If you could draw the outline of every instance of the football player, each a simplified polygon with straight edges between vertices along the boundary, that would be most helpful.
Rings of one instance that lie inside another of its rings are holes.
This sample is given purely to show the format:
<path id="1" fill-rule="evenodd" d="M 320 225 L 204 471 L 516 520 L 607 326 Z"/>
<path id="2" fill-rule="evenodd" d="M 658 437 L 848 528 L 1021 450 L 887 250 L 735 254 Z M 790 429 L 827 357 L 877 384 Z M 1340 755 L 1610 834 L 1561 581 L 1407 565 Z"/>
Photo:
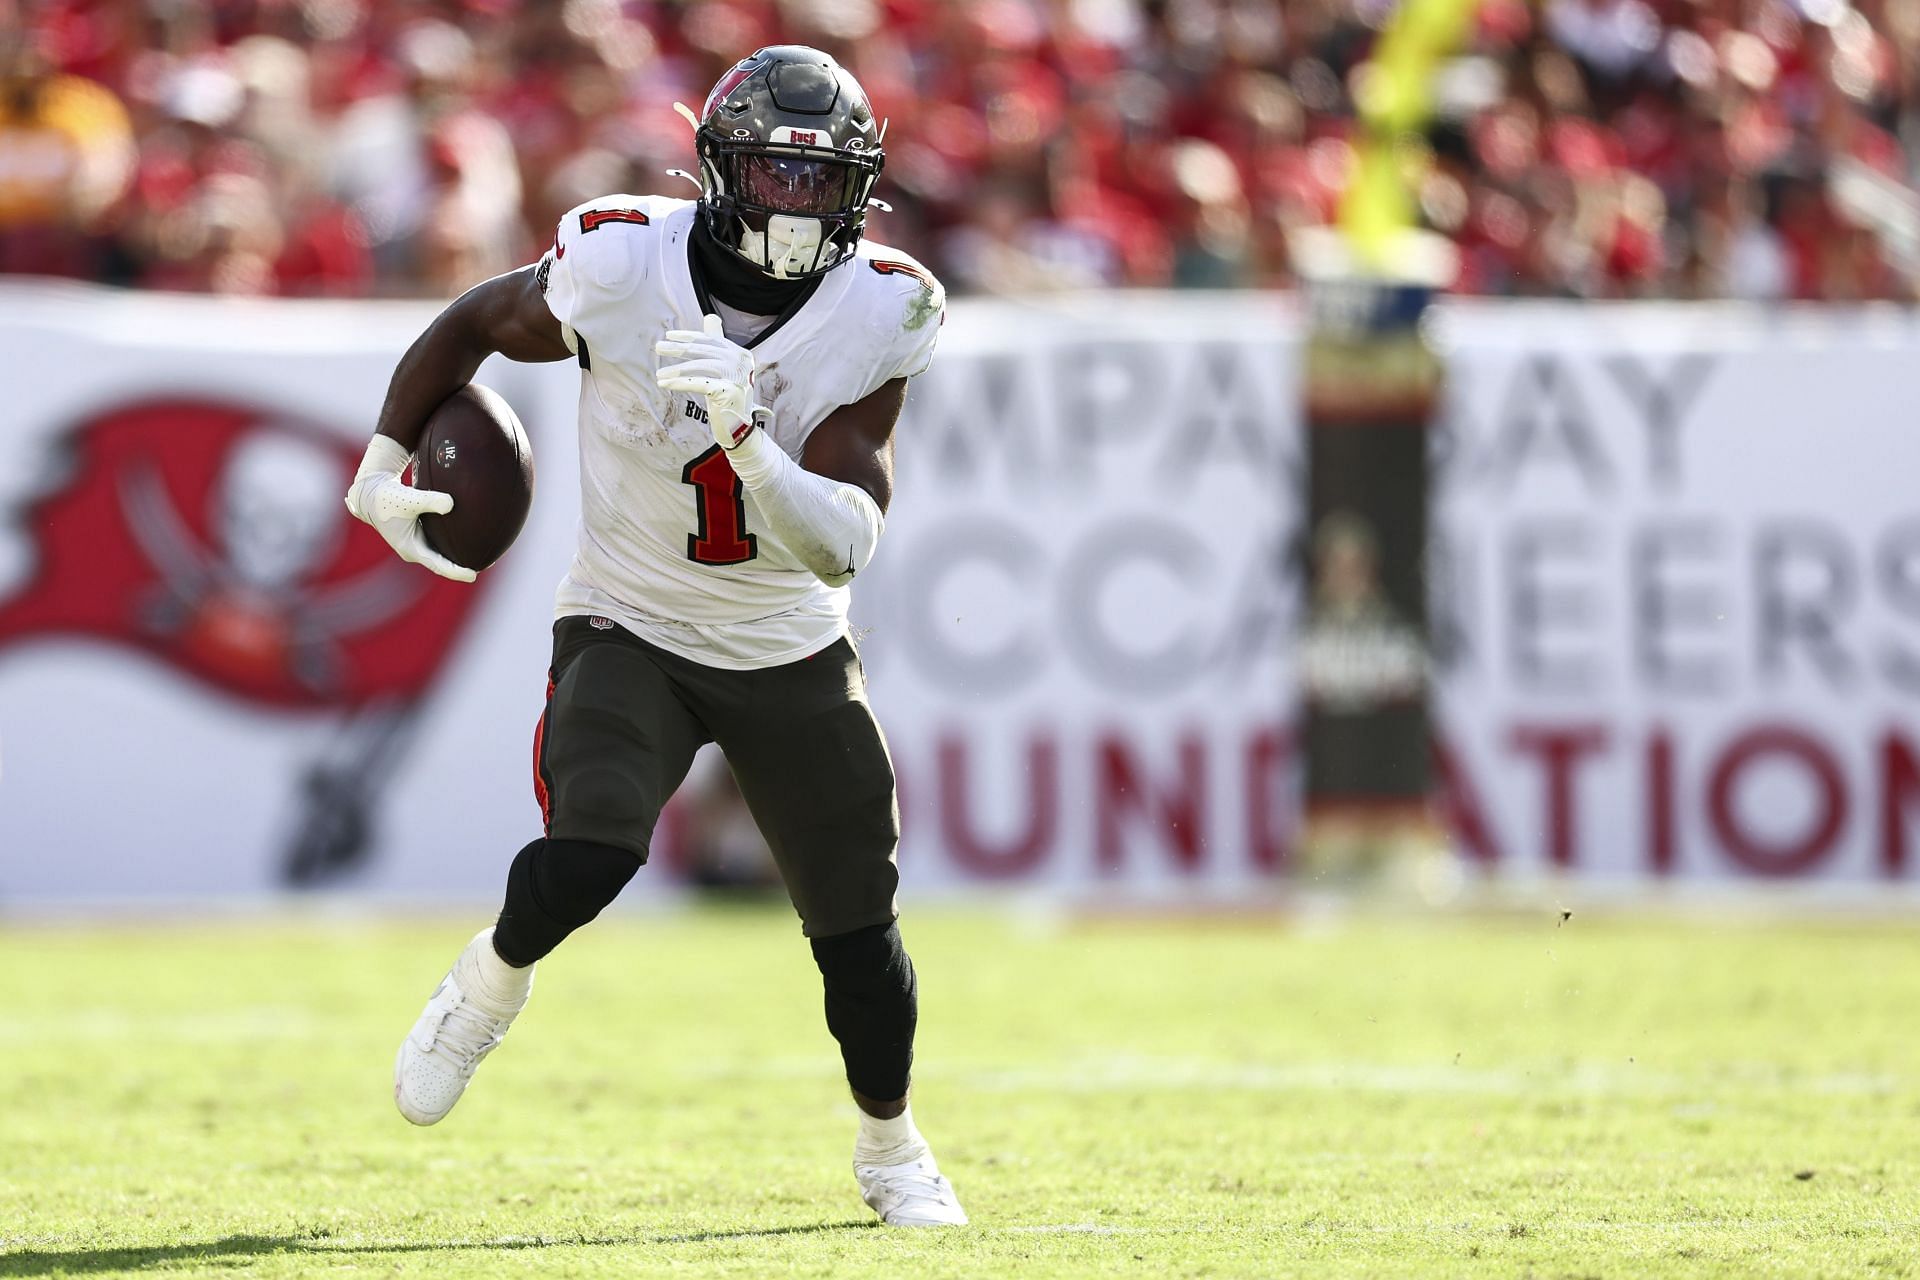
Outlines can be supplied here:
<path id="1" fill-rule="evenodd" d="M 916 977 L 896 924 L 898 814 L 893 770 L 847 627 L 848 587 L 873 556 L 892 491 L 892 432 L 911 378 L 928 367 L 945 310 L 942 286 L 911 257 L 861 237 L 883 156 L 882 134 L 861 86 L 827 54 L 779 45 L 740 61 L 713 88 L 695 122 L 700 198 L 612 195 L 567 212 L 539 263 L 478 285 L 445 309 L 401 359 L 347 505 L 407 559 L 450 578 L 473 577 L 426 545 L 418 517 L 451 509 L 450 495 L 412 488 L 401 479 L 427 417 L 494 352 L 522 361 L 578 361 L 582 504 L 577 553 L 558 591 L 547 709 L 536 732 L 534 788 L 546 829 L 511 861 L 502 912 L 460 955 L 398 1051 L 394 1098 L 407 1120 L 432 1125 L 447 1114 L 528 999 L 535 963 L 609 904 L 646 860 L 657 817 L 703 743 L 718 743 L 772 849 L 824 982 L 826 1017 L 861 1115 L 853 1162 L 862 1196 L 890 1226 L 960 1225 L 968 1221 L 907 1105 L 917 1005 Z"/>

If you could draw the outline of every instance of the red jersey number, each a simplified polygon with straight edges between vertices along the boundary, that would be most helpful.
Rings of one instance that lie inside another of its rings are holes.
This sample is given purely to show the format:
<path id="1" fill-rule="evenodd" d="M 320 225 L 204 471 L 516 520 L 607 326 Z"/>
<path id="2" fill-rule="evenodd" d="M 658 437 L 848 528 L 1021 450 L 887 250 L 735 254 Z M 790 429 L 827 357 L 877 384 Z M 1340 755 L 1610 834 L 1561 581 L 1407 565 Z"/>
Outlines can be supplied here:
<path id="1" fill-rule="evenodd" d="M 681 482 L 696 487 L 697 530 L 688 535 L 688 559 L 707 565 L 731 565 L 745 562 L 757 557 L 757 537 L 746 529 L 742 484 L 718 443 L 686 464 Z"/>
<path id="2" fill-rule="evenodd" d="M 623 208 L 584 211 L 579 216 L 580 232 L 584 235 L 607 223 L 621 223 L 637 225 L 650 225 L 650 219 L 645 213 L 637 209 Z"/>

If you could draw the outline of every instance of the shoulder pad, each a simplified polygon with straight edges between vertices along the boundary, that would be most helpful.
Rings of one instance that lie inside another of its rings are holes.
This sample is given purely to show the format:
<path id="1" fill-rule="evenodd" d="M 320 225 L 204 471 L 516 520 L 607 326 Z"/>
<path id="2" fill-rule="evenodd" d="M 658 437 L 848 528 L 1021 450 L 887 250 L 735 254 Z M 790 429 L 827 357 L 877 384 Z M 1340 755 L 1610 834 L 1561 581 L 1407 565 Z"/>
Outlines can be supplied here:
<path id="1" fill-rule="evenodd" d="M 632 277 L 643 260 L 638 250 L 651 241 L 645 230 L 657 224 L 661 211 L 653 207 L 659 198 L 627 195 L 610 195 L 582 204 L 564 214 L 557 225 L 552 257 L 576 278 L 602 288 L 616 288 Z"/>
<path id="2" fill-rule="evenodd" d="M 851 269 L 859 273 L 857 287 L 869 299 L 865 306 L 869 331 L 880 353 L 875 386 L 894 377 L 914 377 L 928 366 L 945 313 L 946 291 L 934 274 L 910 255 L 884 245 L 862 243 L 858 260 Z"/>
<path id="3" fill-rule="evenodd" d="M 657 234 L 664 222 L 689 202 L 664 197 L 617 194 L 603 197 L 572 208 L 558 220 L 553 246 L 537 266 L 540 284 L 548 309 L 561 321 L 569 347 L 578 350 L 578 335 L 584 333 L 596 346 L 605 326 L 621 324 L 620 313 L 644 283 L 658 258 Z"/>
<path id="4" fill-rule="evenodd" d="M 879 278 L 882 292 L 898 299 L 897 322 L 902 329 L 912 330 L 940 323 L 946 303 L 945 288 L 930 270 L 910 255 L 886 246 L 873 245 L 870 253 L 863 253 L 856 268 Z"/>

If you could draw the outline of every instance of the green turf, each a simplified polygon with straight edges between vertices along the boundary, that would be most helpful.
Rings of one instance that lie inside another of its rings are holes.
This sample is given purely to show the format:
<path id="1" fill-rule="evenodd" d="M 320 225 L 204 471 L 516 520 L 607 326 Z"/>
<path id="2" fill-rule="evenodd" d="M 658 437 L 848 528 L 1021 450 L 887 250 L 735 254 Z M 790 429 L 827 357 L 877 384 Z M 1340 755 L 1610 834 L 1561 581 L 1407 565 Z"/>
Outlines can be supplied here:
<path id="1" fill-rule="evenodd" d="M 920 914 L 907 931 L 924 981 L 918 1115 L 976 1222 L 956 1232 L 878 1230 L 855 1195 L 847 1162 L 854 1123 L 818 1013 L 817 977 L 788 915 L 748 912 L 602 921 L 543 965 L 532 1005 L 453 1117 L 430 1131 L 405 1125 L 388 1100 L 391 1052 L 470 927 L 455 921 L 0 929 L 0 1276 L 127 1273 L 804 1276 L 1893 1276 L 1917 1274 L 1920 968 L 1910 927 L 1838 923 L 1788 928 L 1678 922 L 1366 919 L 1338 927 L 1239 922 L 1046 927 L 1009 917 Z"/>

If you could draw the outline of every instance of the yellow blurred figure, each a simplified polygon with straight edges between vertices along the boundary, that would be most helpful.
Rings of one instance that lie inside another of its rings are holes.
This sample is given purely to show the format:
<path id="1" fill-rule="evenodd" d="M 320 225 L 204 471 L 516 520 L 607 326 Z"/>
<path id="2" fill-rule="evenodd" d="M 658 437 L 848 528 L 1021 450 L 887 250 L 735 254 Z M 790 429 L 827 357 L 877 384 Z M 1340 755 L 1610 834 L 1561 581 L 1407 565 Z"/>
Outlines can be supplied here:
<path id="1" fill-rule="evenodd" d="M 1409 0 L 1400 6 L 1368 63 L 1361 68 L 1354 96 L 1363 127 L 1356 168 L 1340 204 L 1339 225 L 1363 260 L 1375 268 L 1386 267 L 1397 234 L 1415 225 L 1414 206 L 1408 174 L 1409 160 L 1418 164 L 1419 154 L 1407 152 L 1432 110 L 1432 80 L 1440 63 L 1457 47 L 1477 7 L 1477 0 Z"/>
<path id="2" fill-rule="evenodd" d="M 134 153 L 130 123 L 124 106 L 108 88 L 81 77 L 49 73 L 32 52 L 17 47 L 12 53 L 0 47 L 0 233 L 35 227 L 85 228 L 120 195 L 128 180 Z"/>

